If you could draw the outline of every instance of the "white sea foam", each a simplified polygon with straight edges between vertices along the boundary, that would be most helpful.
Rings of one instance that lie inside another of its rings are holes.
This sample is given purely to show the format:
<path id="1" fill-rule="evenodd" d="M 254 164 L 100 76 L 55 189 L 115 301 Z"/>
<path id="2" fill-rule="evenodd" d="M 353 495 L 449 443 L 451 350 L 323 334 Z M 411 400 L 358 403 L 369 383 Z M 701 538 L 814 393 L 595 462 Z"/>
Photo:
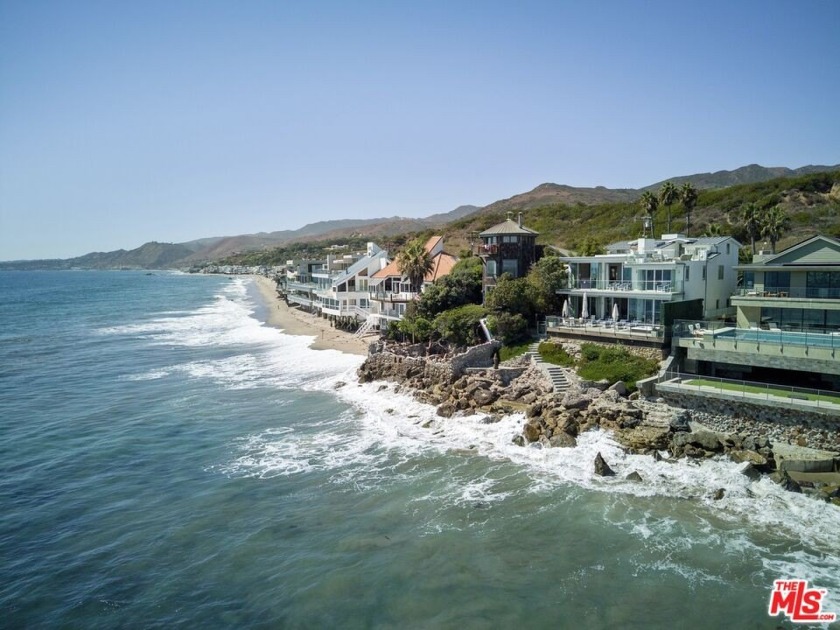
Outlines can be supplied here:
<path id="1" fill-rule="evenodd" d="M 498 423 L 485 424 L 483 414 L 446 419 L 437 416 L 433 407 L 418 402 L 392 385 L 383 390 L 380 383 L 357 385 L 355 373 L 363 358 L 332 351 L 309 350 L 312 337 L 288 336 L 255 320 L 246 282 L 238 279 L 226 286 L 215 302 L 186 317 L 161 316 L 147 323 L 102 331 L 106 334 L 144 335 L 157 343 L 241 348 L 234 356 L 185 364 L 171 368 L 195 378 L 214 379 L 227 388 L 276 387 L 330 392 L 355 410 L 305 431 L 293 428 L 271 429 L 241 439 L 235 459 L 221 468 L 227 474 L 267 477 L 327 470 L 335 482 L 367 490 L 402 481 L 425 472 L 415 468 L 415 460 L 446 456 L 447 467 L 458 466 L 456 455 L 485 458 L 484 472 L 476 473 L 475 465 L 461 473 L 447 470 L 452 482 L 414 500 L 430 531 L 446 526 L 436 515 L 452 506 L 501 502 L 509 498 L 510 488 L 492 477 L 492 471 L 511 465 L 530 479 L 525 491 L 554 497 L 557 487 L 583 488 L 606 497 L 604 518 L 638 537 L 664 558 L 652 569 L 685 574 L 698 583 L 715 579 L 711 573 L 687 568 L 666 554 L 683 554 L 690 545 L 709 545 L 736 554 L 749 553 L 752 545 L 765 561 L 765 574 L 753 577 L 757 582 L 772 581 L 772 576 L 809 576 L 836 597 L 840 596 L 840 509 L 785 491 L 765 478 L 755 483 L 740 473 L 742 466 L 723 460 L 656 462 L 652 457 L 626 454 L 607 432 L 591 431 L 580 435 L 575 448 L 518 447 L 510 442 L 525 422 L 523 414 L 506 415 Z M 675 504 L 693 525 L 689 533 L 668 516 L 667 504 L 661 511 L 640 513 L 635 498 Z M 769 532 L 788 549 L 799 540 L 804 551 L 774 553 L 768 543 L 755 543 L 756 532 Z M 618 475 L 604 479 L 593 474 L 593 460 L 599 451 Z M 626 481 L 625 476 L 634 470 L 642 476 L 643 482 Z M 723 499 L 714 500 L 712 494 L 721 487 L 725 492 Z"/>

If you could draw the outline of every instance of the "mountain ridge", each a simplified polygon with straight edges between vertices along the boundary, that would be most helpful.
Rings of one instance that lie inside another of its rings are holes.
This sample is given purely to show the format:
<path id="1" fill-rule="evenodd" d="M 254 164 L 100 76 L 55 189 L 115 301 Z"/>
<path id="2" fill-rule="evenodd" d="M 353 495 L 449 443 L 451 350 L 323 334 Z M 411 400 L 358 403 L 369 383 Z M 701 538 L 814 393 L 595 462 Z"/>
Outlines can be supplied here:
<path id="1" fill-rule="evenodd" d="M 462 205 L 449 212 L 434 214 L 424 218 L 395 217 L 367 219 L 343 219 L 310 223 L 298 229 L 231 236 L 201 238 L 181 243 L 148 242 L 132 250 L 121 249 L 109 252 L 93 252 L 76 258 L 0 262 L 0 269 L 63 269 L 80 268 L 91 269 L 124 268 L 151 269 L 183 267 L 218 260 L 236 253 L 262 250 L 287 244 L 318 239 L 336 239 L 361 234 L 384 237 L 438 228 L 470 216 L 492 216 L 509 211 L 523 211 L 556 204 L 585 207 L 606 204 L 635 202 L 645 190 L 657 190 L 666 180 L 678 185 L 691 181 L 698 189 L 705 190 L 766 181 L 777 178 L 840 170 L 840 164 L 833 166 L 810 165 L 792 169 L 785 167 L 767 167 L 751 164 L 734 170 L 674 177 L 639 189 L 612 189 L 601 186 L 591 187 L 575 187 L 563 184 L 543 183 L 529 191 L 496 201 L 484 206 Z"/>

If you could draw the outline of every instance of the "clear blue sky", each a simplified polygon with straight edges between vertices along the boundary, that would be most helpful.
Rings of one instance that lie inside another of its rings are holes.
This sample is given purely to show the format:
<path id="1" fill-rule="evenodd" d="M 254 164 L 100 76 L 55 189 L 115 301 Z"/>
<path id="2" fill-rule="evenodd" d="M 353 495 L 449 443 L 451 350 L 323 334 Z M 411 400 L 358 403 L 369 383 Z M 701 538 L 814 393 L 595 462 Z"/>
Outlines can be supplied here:
<path id="1" fill-rule="evenodd" d="M 550 181 L 576 186 L 639 187 L 677 175 L 736 168 L 753 162 L 772 167 L 840 163 L 840 2 L 835 0 L 660 2 L 471 1 L 354 2 L 230 0 L 116 2 L 0 0 L 0 260 L 69 256 L 138 246 L 150 240 L 181 242 L 203 237 L 297 228 L 318 220 L 388 216 L 425 216 L 467 204 L 484 205 Z"/>

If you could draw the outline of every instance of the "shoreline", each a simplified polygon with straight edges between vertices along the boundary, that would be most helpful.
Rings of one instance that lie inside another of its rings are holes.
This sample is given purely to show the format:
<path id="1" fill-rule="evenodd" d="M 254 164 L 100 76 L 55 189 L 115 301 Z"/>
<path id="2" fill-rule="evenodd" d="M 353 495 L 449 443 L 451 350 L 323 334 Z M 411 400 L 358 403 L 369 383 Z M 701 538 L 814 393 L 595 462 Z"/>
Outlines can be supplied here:
<path id="1" fill-rule="evenodd" d="M 289 335 L 314 337 L 309 347 L 314 350 L 335 350 L 340 352 L 362 356 L 368 356 L 368 342 L 350 333 L 333 328 L 328 321 L 315 315 L 290 307 L 277 295 L 275 282 L 264 276 L 251 275 L 267 307 L 267 315 L 266 324 L 280 330 Z"/>

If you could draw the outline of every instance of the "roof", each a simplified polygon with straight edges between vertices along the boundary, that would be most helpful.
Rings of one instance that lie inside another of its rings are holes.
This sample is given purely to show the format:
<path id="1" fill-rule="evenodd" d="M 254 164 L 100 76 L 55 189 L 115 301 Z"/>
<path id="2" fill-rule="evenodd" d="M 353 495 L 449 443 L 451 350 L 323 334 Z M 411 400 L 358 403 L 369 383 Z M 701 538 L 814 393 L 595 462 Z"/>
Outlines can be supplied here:
<path id="1" fill-rule="evenodd" d="M 440 252 L 432 258 L 433 265 L 431 270 L 424 278 L 424 282 L 431 282 L 439 278 L 449 274 L 454 266 L 458 261 L 457 257 L 444 252 Z M 382 269 L 372 274 L 371 278 L 380 279 L 390 277 L 396 277 L 401 278 L 403 275 L 400 270 L 398 261 L 395 259 Z"/>
<path id="2" fill-rule="evenodd" d="M 518 234 L 537 235 L 540 233 L 520 225 L 516 221 L 509 219 L 505 221 L 489 228 L 479 234 L 479 236 L 508 235 Z"/>
<path id="3" fill-rule="evenodd" d="M 443 236 L 434 236 L 430 237 L 424 246 L 425 251 L 429 252 L 429 253 L 433 252 L 436 246 L 443 241 Z"/>
<path id="4" fill-rule="evenodd" d="M 454 266 L 459 260 L 454 256 L 444 252 L 441 252 L 433 258 L 433 268 L 424 278 L 424 282 L 432 282 L 441 277 L 448 275 Z"/>
<path id="5" fill-rule="evenodd" d="M 401 277 L 401 273 L 399 269 L 399 265 L 397 259 L 393 259 L 390 263 L 380 270 L 371 275 L 371 278 L 384 278 L 392 276 Z"/>
<path id="6" fill-rule="evenodd" d="M 829 236 L 821 235 L 816 235 L 793 245 L 782 251 L 746 265 L 739 265 L 738 269 L 756 269 L 774 267 L 779 268 L 806 267 L 815 268 L 835 266 L 840 265 L 840 240 Z"/>

